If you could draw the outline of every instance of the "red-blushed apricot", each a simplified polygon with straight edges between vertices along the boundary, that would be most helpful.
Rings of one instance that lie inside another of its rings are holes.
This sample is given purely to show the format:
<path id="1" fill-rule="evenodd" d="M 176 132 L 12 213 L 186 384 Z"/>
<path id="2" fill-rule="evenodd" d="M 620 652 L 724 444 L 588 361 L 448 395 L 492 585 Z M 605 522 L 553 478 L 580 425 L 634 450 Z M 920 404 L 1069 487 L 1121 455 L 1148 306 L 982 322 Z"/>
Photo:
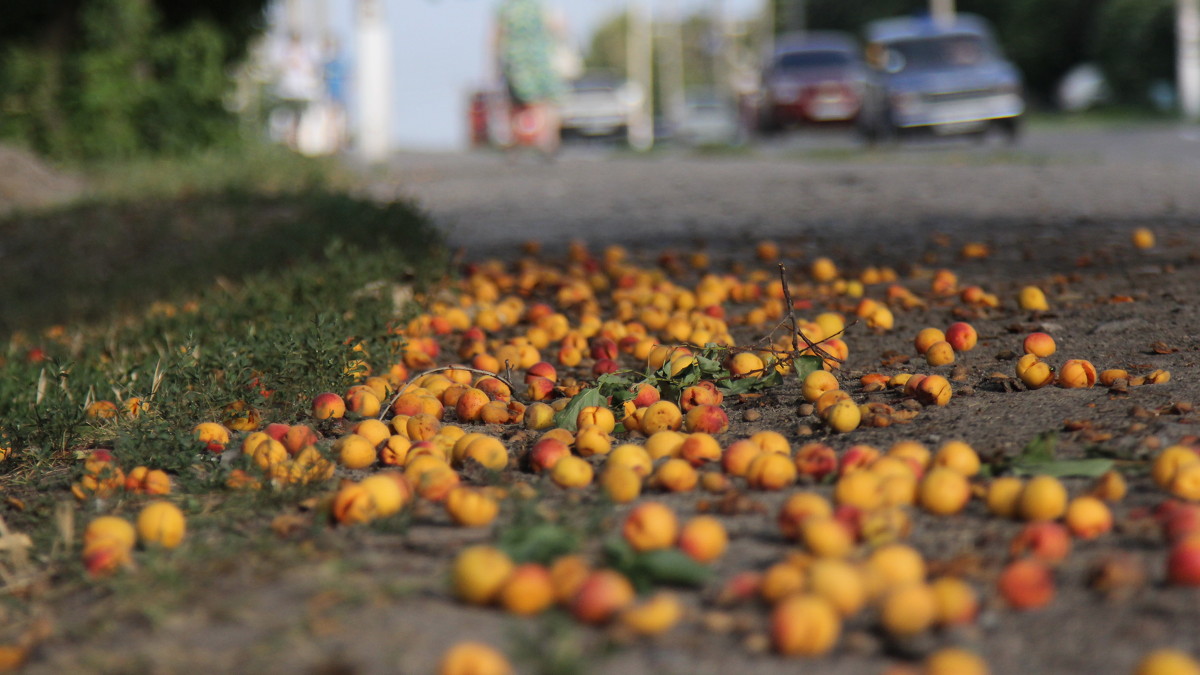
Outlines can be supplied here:
<path id="1" fill-rule="evenodd" d="M 1037 389 L 1051 384 L 1054 380 L 1054 373 L 1048 364 L 1041 362 L 1034 354 L 1026 354 L 1017 360 L 1015 368 L 1018 378 L 1030 389 Z"/>
<path id="2" fill-rule="evenodd" d="M 880 476 L 870 471 L 856 471 L 840 477 L 834 487 L 834 499 L 837 504 L 853 506 L 863 511 L 870 511 L 882 505 L 883 497 Z"/>
<path id="3" fill-rule="evenodd" d="M 801 535 L 801 525 L 809 516 L 833 517 L 833 507 L 827 499 L 820 495 L 812 492 L 798 492 L 789 496 L 781 506 L 777 518 L 777 522 L 784 537 L 791 540 L 798 540 Z"/>
<path id="4" fill-rule="evenodd" d="M 1026 483 L 1020 494 L 1018 505 L 1019 514 L 1023 519 L 1031 521 L 1054 520 L 1060 517 L 1065 513 L 1068 495 L 1066 489 L 1057 478 L 1045 475 L 1040 475 L 1032 478 Z"/>
<path id="5" fill-rule="evenodd" d="M 922 664 L 921 675 L 989 675 L 989 669 L 985 660 L 975 653 L 962 648 L 952 647 L 944 647 L 928 655 Z"/>
<path id="6" fill-rule="evenodd" d="M 574 446 L 576 453 L 582 457 L 603 456 L 611 452 L 612 448 L 612 436 L 601 427 L 597 425 L 586 425 L 578 429 L 575 436 Z"/>
<path id="7" fill-rule="evenodd" d="M 933 590 L 924 582 L 906 583 L 895 587 L 884 595 L 879 608 L 881 625 L 888 634 L 900 637 L 910 637 L 923 633 L 932 627 L 937 617 L 937 602 Z"/>
<path id="8" fill-rule="evenodd" d="M 125 478 L 125 491 L 138 494 L 157 495 L 169 494 L 171 490 L 171 482 L 169 477 L 164 471 L 143 466 L 139 466 L 131 470 Z"/>
<path id="9" fill-rule="evenodd" d="M 952 469 L 969 478 L 977 475 L 981 468 L 981 461 L 976 451 L 968 444 L 962 441 L 952 440 L 944 443 L 933 456 L 933 465 Z"/>
<path id="10" fill-rule="evenodd" d="M 1151 465 L 1151 475 L 1155 483 L 1162 489 L 1169 490 L 1176 474 L 1180 467 L 1200 461 L 1200 455 L 1193 448 L 1182 445 L 1171 445 L 1164 449 L 1156 455 Z"/>
<path id="11" fill-rule="evenodd" d="M 1066 525 L 1073 535 L 1082 539 L 1093 539 L 1111 530 L 1113 526 L 1113 518 L 1111 512 L 1104 502 L 1093 496 L 1080 496 L 1071 500 L 1068 504 L 1064 519 Z"/>
<path id="12" fill-rule="evenodd" d="M 1051 565 L 1057 565 L 1067 558 L 1072 548 L 1072 542 L 1070 534 L 1066 527 L 1056 522 L 1042 521 L 1027 524 L 1010 542 L 1009 553 L 1014 558 L 1028 556 Z"/>
<path id="13" fill-rule="evenodd" d="M 895 457 L 906 461 L 913 470 L 916 477 L 921 478 L 932 462 L 932 455 L 929 449 L 923 444 L 917 441 L 907 440 L 902 440 L 894 443 L 886 452 L 886 456 Z"/>
<path id="14" fill-rule="evenodd" d="M 571 455 L 570 445 L 552 437 L 543 437 L 534 443 L 527 455 L 530 468 L 535 472 L 540 472 L 552 469 L 557 462 L 564 457 Z"/>
<path id="15" fill-rule="evenodd" d="M 988 511 L 994 515 L 1005 518 L 1018 518 L 1020 496 L 1025 484 L 1019 478 L 1007 476 L 994 479 L 988 486 L 985 498 Z"/>
<path id="16" fill-rule="evenodd" d="M 883 587 L 888 588 L 917 583 L 924 583 L 926 575 L 926 565 L 924 559 L 917 550 L 907 544 L 893 543 L 876 548 L 866 560 L 866 567 L 876 579 L 880 581 Z"/>
<path id="17" fill-rule="evenodd" d="M 1143 656 L 1135 668 L 1134 675 L 1200 675 L 1200 663 L 1189 654 L 1181 650 L 1169 648 L 1158 648 Z"/>
<path id="18" fill-rule="evenodd" d="M 350 469 L 362 469 L 370 466 L 377 461 L 378 455 L 374 445 L 367 439 L 356 434 L 348 434 L 337 439 L 332 445 L 332 449 L 341 464 Z"/>
<path id="19" fill-rule="evenodd" d="M 536 615 L 549 608 L 555 601 L 554 583 L 549 569 L 539 563 L 524 563 L 515 567 L 503 583 L 497 595 L 497 603 L 510 613 L 522 616 Z"/>
<path id="20" fill-rule="evenodd" d="M 927 327 L 919 331 L 913 342 L 916 350 L 918 354 L 925 355 L 928 349 L 934 344 L 941 342 L 945 342 L 945 333 L 940 329 L 933 327 Z"/>
<path id="21" fill-rule="evenodd" d="M 586 487 L 592 483 L 594 476 L 594 468 L 585 460 L 572 454 L 558 460 L 551 470 L 551 480 L 557 485 L 564 488 L 581 488 Z"/>
<path id="22" fill-rule="evenodd" d="M 636 499 L 641 493 L 643 477 L 627 465 L 606 465 L 600 477 L 600 485 L 609 499 L 616 503 L 627 503 Z"/>
<path id="23" fill-rule="evenodd" d="M 1040 358 L 1047 358 L 1056 352 L 1056 344 L 1052 336 L 1043 332 L 1034 332 L 1025 337 L 1022 344 L 1022 348 L 1025 354 L 1032 354 Z"/>
<path id="24" fill-rule="evenodd" d="M 871 465 L 881 456 L 878 449 L 866 444 L 855 444 L 845 450 L 839 460 L 839 475 L 844 476 L 854 472 L 864 470 Z"/>
<path id="25" fill-rule="evenodd" d="M 499 549 L 486 545 L 473 545 L 460 550 L 452 564 L 451 573 L 452 587 L 456 596 L 468 604 L 485 605 L 489 604 L 496 598 L 515 566 L 509 556 Z"/>
<path id="26" fill-rule="evenodd" d="M 835 432 L 846 433 L 858 428 L 862 418 L 861 412 L 857 404 L 848 399 L 842 399 L 831 405 L 826 411 L 824 417 L 827 425 Z"/>
<path id="27" fill-rule="evenodd" d="M 722 460 L 722 449 L 720 444 L 711 434 L 704 432 L 692 432 L 687 435 L 679 449 L 679 456 L 694 466 L 698 467 L 706 463 Z"/>
<path id="28" fill-rule="evenodd" d="M 954 322 L 945 330 L 946 340 L 955 351 L 960 353 L 972 350 L 976 346 L 978 337 L 975 328 L 968 323 L 964 322 Z"/>
<path id="29" fill-rule="evenodd" d="M 807 578 L 806 587 L 808 591 L 829 601 L 843 618 L 853 616 L 866 604 L 867 592 L 863 576 L 857 566 L 841 559 L 829 558 L 819 558 L 811 562 L 806 569 Z"/>
<path id="30" fill-rule="evenodd" d="M 139 539 L 144 543 L 170 549 L 177 547 L 185 537 L 186 531 L 186 520 L 182 511 L 174 503 L 160 500 L 148 503 L 139 511 L 136 523 L 136 527 Z"/>
<path id="31" fill-rule="evenodd" d="M 81 554 L 84 566 L 90 576 L 94 578 L 107 576 L 124 567 L 130 566 L 132 562 L 131 548 L 125 546 L 111 538 L 100 538 L 84 544 Z"/>
<path id="32" fill-rule="evenodd" d="M 802 568 L 787 561 L 780 561 L 771 565 L 763 572 L 758 585 L 758 593 L 762 600 L 770 605 L 774 605 L 787 597 L 803 592 L 806 584 L 805 572 Z"/>
<path id="33" fill-rule="evenodd" d="M 487 525 L 494 521 L 499 511 L 499 504 L 495 499 L 482 490 L 459 486 L 450 490 L 443 502 L 444 509 L 458 525 L 466 527 L 479 527 Z"/>
<path id="34" fill-rule="evenodd" d="M 412 445 L 411 440 L 399 435 L 391 435 L 378 450 L 379 457 L 379 461 L 383 464 L 390 466 L 403 466 L 407 461 L 408 455 Z"/>
<path id="35" fill-rule="evenodd" d="M 764 451 L 759 446 L 748 439 L 743 439 L 732 442 L 721 454 L 721 465 L 725 473 L 731 476 L 744 476 L 752 460 Z"/>
<path id="36" fill-rule="evenodd" d="M 831 651 L 838 641 L 841 631 L 841 620 L 835 607 L 827 600 L 816 595 L 796 594 L 781 600 L 772 610 L 770 618 L 770 632 L 774 650 L 785 656 L 821 656 Z"/>
<path id="37" fill-rule="evenodd" d="M 684 422 L 685 429 L 690 433 L 722 434 L 729 429 L 729 417 L 722 408 L 717 405 L 699 405 L 690 409 L 686 414 Z"/>
<path id="38" fill-rule="evenodd" d="M 1098 477 L 1090 490 L 1089 494 L 1106 502 L 1115 502 L 1123 500 L 1127 492 L 1127 485 L 1123 476 L 1118 471 L 1110 470 Z"/>
<path id="39" fill-rule="evenodd" d="M 824 394 L 829 391 L 839 389 L 840 385 L 837 377 L 828 371 L 822 370 L 815 370 L 805 377 L 802 386 L 802 394 L 807 401 L 814 403 Z"/>
<path id="40" fill-rule="evenodd" d="M 1043 290 L 1035 286 L 1025 286 L 1020 289 L 1018 296 L 1018 302 L 1019 306 L 1022 310 L 1035 312 L 1040 311 L 1049 311 L 1049 306 Z"/>
<path id="41" fill-rule="evenodd" d="M 922 508 L 931 513 L 944 516 L 956 514 L 965 508 L 971 497 L 971 488 L 968 479 L 958 471 L 943 467 L 933 467 L 918 484 L 918 502 Z"/>
<path id="42" fill-rule="evenodd" d="M 820 557 L 844 558 L 853 551 L 855 544 L 853 533 L 841 521 L 832 517 L 813 515 L 804 519 L 800 526 L 800 540 L 810 552 Z"/>
<path id="43" fill-rule="evenodd" d="M 648 436 L 652 436 L 657 433 L 666 430 L 677 431 L 683 426 L 683 415 L 678 406 L 671 401 L 661 400 L 652 404 L 648 407 L 641 420 L 641 431 Z"/>
<path id="44" fill-rule="evenodd" d="M 104 539 L 109 540 L 115 545 L 130 550 L 134 547 L 137 537 L 136 529 L 129 521 L 117 516 L 101 516 L 92 520 L 85 529 L 83 539 L 85 545 Z"/>
<path id="45" fill-rule="evenodd" d="M 364 417 L 374 417 L 380 413 L 382 406 L 382 402 L 371 388 L 364 386 L 358 386 L 349 391 L 344 399 L 346 411 Z M 314 400 L 314 413 L 316 404 Z"/>
<path id="46" fill-rule="evenodd" d="M 724 554 L 728 544 L 728 535 L 724 526 L 719 519 L 711 516 L 697 516 L 685 523 L 680 531 L 678 541 L 678 548 L 698 562 L 709 563 L 719 558 Z"/>
<path id="47" fill-rule="evenodd" d="M 681 458 L 671 458 L 662 463 L 655 471 L 652 480 L 655 485 L 671 492 L 688 492 L 695 488 L 699 480 L 699 476 L 695 468 L 689 463 Z"/>
<path id="48" fill-rule="evenodd" d="M 438 665 L 437 675 L 512 675 L 514 671 L 507 659 L 501 652 L 483 643 L 471 641 L 465 641 L 456 644 L 444 653 Z"/>
<path id="49" fill-rule="evenodd" d="M 638 635 L 647 636 L 659 635 L 666 632 L 676 625 L 684 615 L 684 608 L 678 596 L 671 592 L 660 591 L 648 598 L 636 603 L 620 612 L 617 619 L 620 625 Z"/>
<path id="50" fill-rule="evenodd" d="M 614 618 L 617 614 L 633 604 L 636 598 L 634 589 L 630 581 L 616 570 L 602 569 L 590 572 L 580 585 L 570 603 L 570 611 L 577 620 L 589 624 L 603 624 Z"/>
<path id="51" fill-rule="evenodd" d="M 1056 380 L 1059 386 L 1063 388 L 1090 388 L 1096 383 L 1097 375 L 1095 367 L 1088 361 L 1081 359 L 1070 359 L 1063 363 L 1059 369 Z"/>
<path id="52" fill-rule="evenodd" d="M 654 461 L 667 457 L 679 457 L 679 452 L 686 435 L 681 432 L 667 429 L 659 431 L 649 436 L 643 446 Z"/>
<path id="53" fill-rule="evenodd" d="M 1200 538 L 1193 536 L 1176 542 L 1170 549 L 1166 562 L 1166 575 L 1168 583 L 1173 585 L 1193 587 L 1200 586 Z"/>
<path id="54" fill-rule="evenodd" d="M 753 458 L 747 468 L 745 477 L 749 486 L 754 489 L 763 490 L 779 490 L 790 486 L 795 482 L 797 470 L 793 461 L 786 456 L 781 454 L 764 452 Z"/>
<path id="55" fill-rule="evenodd" d="M 622 536 L 636 551 L 648 551 L 673 547 L 679 535 L 679 526 L 678 519 L 674 511 L 660 502 L 643 502 L 630 511 L 622 524 Z"/>
<path id="56" fill-rule="evenodd" d="M 632 444 L 622 444 L 610 452 L 606 457 L 605 468 L 624 467 L 635 472 L 638 476 L 643 477 L 650 475 L 653 470 L 653 460 L 644 447 Z"/>
<path id="57" fill-rule="evenodd" d="M 99 400 L 88 405 L 85 411 L 85 415 L 91 419 L 112 419 L 116 417 L 118 412 L 118 407 L 114 402 L 107 400 Z"/>
<path id="58" fill-rule="evenodd" d="M 841 401 L 850 401 L 851 397 L 846 391 L 839 389 L 831 389 L 822 394 L 813 404 L 814 410 L 818 417 L 825 418 L 830 408 L 835 404 Z"/>
<path id="59" fill-rule="evenodd" d="M 948 379 L 940 375 L 926 375 L 918 384 L 915 389 L 914 396 L 918 402 L 924 405 L 944 406 L 948 404 L 953 394 L 953 389 Z"/>
<path id="60" fill-rule="evenodd" d="M 1191 462 L 1182 465 L 1175 471 L 1167 490 L 1174 496 L 1184 500 L 1195 501 L 1200 500 L 1200 462 Z"/>
<path id="61" fill-rule="evenodd" d="M 949 342 L 943 341 L 932 343 L 923 353 L 926 361 L 929 366 L 936 367 L 952 364 L 955 360 L 955 351 Z"/>
<path id="62" fill-rule="evenodd" d="M 193 438 L 208 451 L 216 453 L 223 452 L 230 440 L 230 434 L 229 430 L 220 424 L 212 422 L 205 422 L 196 425 L 193 430 Z"/>
<path id="63" fill-rule="evenodd" d="M 809 477 L 818 482 L 822 481 L 826 476 L 831 474 L 837 469 L 838 461 L 836 453 L 832 447 L 823 443 L 816 442 L 803 445 L 797 451 L 794 460 L 798 473 Z"/>
<path id="64" fill-rule="evenodd" d="M 972 586 L 961 578 L 950 576 L 942 576 L 931 582 L 930 587 L 933 592 L 936 605 L 936 623 L 941 626 L 950 626 L 970 624 L 974 622 L 979 611 L 980 604 L 978 594 Z"/>
<path id="65" fill-rule="evenodd" d="M 1029 558 L 1024 558 L 1009 563 L 1000 574 L 997 585 L 1001 597 L 1011 606 L 1016 609 L 1027 610 L 1040 608 L 1050 603 L 1053 599 L 1056 592 L 1054 579 L 1051 570 L 1045 563 Z"/>

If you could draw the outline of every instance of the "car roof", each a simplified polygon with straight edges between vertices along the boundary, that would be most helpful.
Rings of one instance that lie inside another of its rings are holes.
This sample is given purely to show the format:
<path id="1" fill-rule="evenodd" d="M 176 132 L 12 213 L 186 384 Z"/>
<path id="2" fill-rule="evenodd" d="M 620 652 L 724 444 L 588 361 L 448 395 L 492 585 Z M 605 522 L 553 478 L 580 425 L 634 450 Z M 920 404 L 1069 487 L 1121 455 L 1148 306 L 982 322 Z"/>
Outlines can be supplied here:
<path id="1" fill-rule="evenodd" d="M 975 35 L 986 38 L 991 38 L 991 28 L 985 19 L 976 15 L 960 12 L 949 22 L 941 22 L 926 14 L 877 20 L 867 24 L 865 31 L 868 42 L 892 42 L 900 40 L 947 35 Z"/>
<path id="2" fill-rule="evenodd" d="M 803 31 L 782 34 L 776 37 L 774 48 L 775 55 L 799 51 L 843 51 L 856 53 L 860 50 L 857 39 L 849 33 L 838 31 Z"/>

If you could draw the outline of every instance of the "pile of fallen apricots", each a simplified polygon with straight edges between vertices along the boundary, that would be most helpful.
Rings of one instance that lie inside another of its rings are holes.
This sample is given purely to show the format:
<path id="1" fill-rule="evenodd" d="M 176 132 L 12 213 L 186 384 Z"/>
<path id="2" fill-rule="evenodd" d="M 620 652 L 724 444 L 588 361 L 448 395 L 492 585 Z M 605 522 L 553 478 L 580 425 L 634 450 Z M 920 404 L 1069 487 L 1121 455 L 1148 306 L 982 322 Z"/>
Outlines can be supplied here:
<path id="1" fill-rule="evenodd" d="M 1101 538 L 1114 527 L 1110 505 L 1125 497 L 1125 479 L 1115 470 L 1102 474 L 1086 493 L 1072 495 L 1055 476 L 982 478 L 980 455 L 963 439 L 933 447 L 903 439 L 884 449 L 856 443 L 840 453 L 821 439 L 794 445 L 783 433 L 766 430 L 732 439 L 723 400 L 729 383 L 783 376 L 800 378 L 801 410 L 833 434 L 851 434 L 861 426 L 885 426 L 950 403 L 955 387 L 934 371 L 975 346 L 978 334 L 968 321 L 922 329 L 911 341 L 932 372 L 864 375 L 852 383 L 839 371 L 850 352 L 843 332 L 851 319 L 881 334 L 894 330 L 894 313 L 924 306 L 932 298 L 955 298 L 965 308 L 999 309 L 1001 299 L 977 286 L 963 286 L 949 269 L 928 274 L 928 292 L 912 291 L 892 269 L 871 267 L 850 279 L 827 257 L 814 260 L 803 277 L 791 281 L 765 268 L 712 274 L 706 254 L 664 255 L 656 268 L 635 267 L 618 246 L 595 258 L 583 245 L 573 245 L 562 267 L 541 261 L 533 245 L 514 265 L 487 261 L 469 266 L 459 282 L 425 298 L 423 313 L 395 330 L 407 340 L 396 362 L 372 363 L 365 343 L 362 366 L 375 372 L 345 392 L 313 392 L 311 422 L 267 423 L 241 401 L 227 408 L 228 419 L 197 424 L 196 452 L 245 454 L 253 467 L 229 473 L 229 490 L 270 489 L 292 484 L 330 483 L 324 507 L 332 524 L 343 527 L 393 517 L 418 500 L 439 504 L 459 527 L 494 525 L 505 499 L 533 499 L 535 484 L 565 491 L 599 490 L 617 504 L 632 503 L 619 525 L 622 541 L 636 553 L 675 550 L 704 566 L 721 557 L 731 542 L 721 520 L 710 515 L 681 516 L 652 495 L 677 492 L 790 491 L 774 515 L 780 534 L 797 545 L 766 569 L 746 570 L 722 581 L 715 605 L 760 604 L 768 609 L 762 647 L 786 656 L 818 657 L 837 649 L 844 622 L 866 616 L 888 639 L 903 640 L 975 622 L 985 592 L 1017 611 L 1042 607 L 1055 599 L 1055 567 L 1069 555 L 1074 540 Z M 582 553 L 565 554 L 546 564 L 513 560 L 497 545 L 474 545 L 456 553 L 450 574 L 454 595 L 465 603 L 531 616 L 558 605 L 580 622 L 630 636 L 654 636 L 695 617 L 677 592 L 659 587 L 639 595 L 630 579 Z M 933 574 L 923 554 L 906 542 L 913 508 L 942 517 L 960 513 L 974 498 L 992 515 L 1026 523 L 1010 544 L 1011 558 L 990 590 L 952 573 Z M 1165 496 L 1155 514 L 1170 550 L 1165 577 L 1174 585 L 1200 586 L 1200 446 L 1172 444 L 1155 457 L 1150 474 Z M 84 561 L 94 576 L 126 568 L 138 538 L 150 546 L 176 547 L 184 541 L 184 516 L 167 500 L 146 505 L 135 526 L 114 515 L 95 518 L 84 531 Z M 1044 331 L 1025 336 L 1013 375 L 1027 388 L 1145 385 L 1168 381 L 1165 370 L 1138 376 L 1071 358 L 1052 367 L 1056 341 Z M 125 490 L 169 497 L 171 477 L 146 466 L 125 473 L 107 450 L 89 456 L 72 491 L 82 500 Z M 444 675 L 510 673 L 507 657 L 486 645 L 466 641 L 443 655 Z M 987 663 L 969 649 L 945 647 L 930 653 L 918 667 L 896 666 L 894 672 L 985 674 Z M 1147 571 L 1118 555 L 1099 567 L 1091 583 L 1103 593 L 1138 587 Z M 1146 655 L 1137 673 L 1198 673 L 1200 666 L 1187 654 L 1161 648 Z M 606 375 L 630 374 L 626 394 L 578 405 Z M 900 389 L 912 406 L 857 402 L 854 393 Z M 1029 285 L 1014 300 L 1023 312 L 1049 308 L 1043 290 Z M 98 417 L 137 413 L 138 402 L 101 402 L 88 411 Z M 743 329 L 770 332 L 774 339 L 739 346 L 730 333 Z M 502 485 L 481 482 L 479 468 L 519 475 Z M 516 427 L 536 436 L 518 451 L 504 440 Z M 755 250 L 760 261 L 775 262 L 779 247 L 764 241 Z M 987 256 L 987 246 L 968 244 L 965 257 Z M 1152 235 L 1137 231 L 1134 246 L 1153 246 Z M 832 499 L 806 486 L 832 484 Z M 694 285 L 675 280 L 693 272 Z"/>

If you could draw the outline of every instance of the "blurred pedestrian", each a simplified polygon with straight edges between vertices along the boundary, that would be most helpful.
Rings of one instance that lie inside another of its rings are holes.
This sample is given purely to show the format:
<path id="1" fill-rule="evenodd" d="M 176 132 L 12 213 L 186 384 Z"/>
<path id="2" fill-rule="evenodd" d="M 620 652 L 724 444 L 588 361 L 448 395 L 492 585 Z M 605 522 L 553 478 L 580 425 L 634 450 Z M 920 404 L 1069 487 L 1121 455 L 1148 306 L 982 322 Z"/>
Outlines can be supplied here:
<path id="1" fill-rule="evenodd" d="M 560 141 L 560 120 L 557 103 L 563 89 L 563 82 L 555 66 L 556 53 L 559 43 L 548 15 L 540 0 L 501 0 L 496 16 L 496 27 L 494 39 L 496 63 L 509 99 L 509 120 L 512 144 L 534 146 L 550 157 L 557 152 Z"/>
<path id="2" fill-rule="evenodd" d="M 294 150 L 298 147 L 301 122 L 310 105 L 321 98 L 323 87 L 317 50 L 297 32 L 292 32 L 287 40 L 272 58 L 276 79 L 274 91 L 277 102 L 271 113 L 272 127 L 281 129 L 282 141 Z"/>

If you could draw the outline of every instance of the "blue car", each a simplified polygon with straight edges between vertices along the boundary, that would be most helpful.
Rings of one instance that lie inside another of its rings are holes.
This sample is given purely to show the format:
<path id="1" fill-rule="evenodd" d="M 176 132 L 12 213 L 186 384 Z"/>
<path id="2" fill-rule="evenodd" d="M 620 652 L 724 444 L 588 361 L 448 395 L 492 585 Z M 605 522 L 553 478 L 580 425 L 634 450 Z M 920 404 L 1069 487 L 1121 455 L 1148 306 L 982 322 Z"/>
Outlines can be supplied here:
<path id="1" fill-rule="evenodd" d="M 1025 110 L 1022 79 L 1016 67 L 1006 59 L 986 21 L 975 15 L 959 13 L 951 19 L 939 21 L 930 16 L 892 18 L 869 23 L 866 28 L 868 59 L 875 71 L 858 128 L 868 141 L 890 138 L 906 132 L 923 130 L 942 135 L 971 133 L 982 137 L 989 129 L 1000 128 L 1012 142 L 1017 137 L 1020 119 Z"/>

